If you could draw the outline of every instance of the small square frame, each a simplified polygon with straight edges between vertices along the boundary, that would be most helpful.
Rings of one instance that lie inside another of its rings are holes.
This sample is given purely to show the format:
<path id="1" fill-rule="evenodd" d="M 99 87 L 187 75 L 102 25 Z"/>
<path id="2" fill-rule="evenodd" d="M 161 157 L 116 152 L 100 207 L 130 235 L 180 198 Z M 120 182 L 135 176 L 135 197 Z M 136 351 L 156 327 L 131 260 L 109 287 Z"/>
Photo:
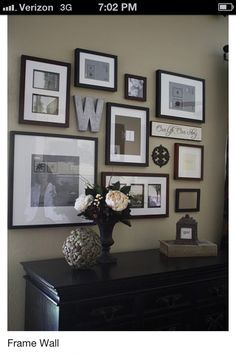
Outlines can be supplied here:
<path id="1" fill-rule="evenodd" d="M 22 55 L 21 60 L 20 90 L 19 109 L 19 123 L 30 124 L 65 127 L 69 127 L 69 114 L 70 92 L 70 86 L 71 64 L 58 61 Z"/>
<path id="2" fill-rule="evenodd" d="M 188 189 L 184 188 L 186 189 L 176 189 L 175 194 L 175 212 L 196 212 L 200 211 L 200 189 Z"/>
<path id="3" fill-rule="evenodd" d="M 125 98 L 127 99 L 139 101 L 146 101 L 147 83 L 147 79 L 146 77 L 129 74 L 125 74 L 124 79 L 125 77 Z"/>
<path id="4" fill-rule="evenodd" d="M 162 70 L 156 70 L 156 117 L 171 118 L 201 123 L 205 123 L 205 80 L 203 79 Z"/>
<path id="5" fill-rule="evenodd" d="M 74 85 L 80 87 L 110 91 L 117 91 L 117 57 L 118 56 L 79 48 L 75 48 L 75 68 Z"/>
<path id="6" fill-rule="evenodd" d="M 174 156 L 174 179 L 185 180 L 203 180 L 204 155 L 204 146 L 200 145 L 185 144 L 175 143 L 174 148 L 175 149 Z"/>
<path id="7" fill-rule="evenodd" d="M 112 103 L 108 102 L 107 104 L 106 129 L 106 158 L 105 163 L 108 164 L 127 165 L 148 166 L 148 151 L 149 147 L 148 143 L 149 131 L 149 108 Z"/>

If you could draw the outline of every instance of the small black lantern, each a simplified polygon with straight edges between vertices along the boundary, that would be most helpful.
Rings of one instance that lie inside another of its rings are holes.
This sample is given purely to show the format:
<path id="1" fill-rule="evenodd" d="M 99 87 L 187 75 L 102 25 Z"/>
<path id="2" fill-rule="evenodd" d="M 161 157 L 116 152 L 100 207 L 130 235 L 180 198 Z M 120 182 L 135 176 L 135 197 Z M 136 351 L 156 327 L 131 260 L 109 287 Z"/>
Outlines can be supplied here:
<path id="1" fill-rule="evenodd" d="M 195 220 L 187 214 L 183 217 L 176 223 L 176 239 L 175 243 L 180 244 L 198 244 L 197 229 L 197 224 L 196 220 Z"/>

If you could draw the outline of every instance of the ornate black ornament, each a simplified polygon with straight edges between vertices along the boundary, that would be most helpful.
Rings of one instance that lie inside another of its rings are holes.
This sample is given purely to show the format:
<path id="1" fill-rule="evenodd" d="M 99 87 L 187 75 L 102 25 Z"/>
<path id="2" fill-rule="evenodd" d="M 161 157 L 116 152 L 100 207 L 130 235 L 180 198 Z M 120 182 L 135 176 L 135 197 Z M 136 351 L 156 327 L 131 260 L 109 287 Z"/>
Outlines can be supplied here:
<path id="1" fill-rule="evenodd" d="M 161 167 L 167 164 L 169 160 L 170 156 L 168 151 L 167 148 L 166 148 L 161 145 L 158 146 L 153 149 L 152 156 L 152 158 L 154 163 Z"/>

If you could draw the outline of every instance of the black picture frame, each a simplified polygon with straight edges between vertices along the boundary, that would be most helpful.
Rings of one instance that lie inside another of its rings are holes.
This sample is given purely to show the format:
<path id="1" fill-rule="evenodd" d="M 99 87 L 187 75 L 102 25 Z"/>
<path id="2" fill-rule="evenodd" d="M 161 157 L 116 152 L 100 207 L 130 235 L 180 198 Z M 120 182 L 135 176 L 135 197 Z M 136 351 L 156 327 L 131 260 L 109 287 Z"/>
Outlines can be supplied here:
<path id="1" fill-rule="evenodd" d="M 75 86 L 87 88 L 94 89 L 109 91 L 117 91 L 117 73 L 118 59 L 117 55 L 115 55 L 99 52 L 89 50 L 80 48 L 75 48 L 75 63 L 74 84 Z"/>
<path id="2" fill-rule="evenodd" d="M 85 180 L 92 184 L 96 184 L 97 172 L 97 151 L 98 139 L 90 137 L 83 137 L 68 135 L 48 134 L 27 132 L 11 131 L 10 136 L 9 193 L 8 226 L 10 229 L 19 228 L 44 227 L 51 227 L 73 225 L 88 225 L 93 223 L 82 217 L 77 215 L 74 205 L 75 201 L 79 194 L 84 193 L 86 186 Z"/>
<path id="3" fill-rule="evenodd" d="M 124 75 L 125 85 L 125 96 L 124 94 L 125 99 L 127 99 L 139 101 L 146 101 L 147 91 L 147 78 L 142 76 L 134 75 L 130 74 L 126 74 Z"/>
<path id="4" fill-rule="evenodd" d="M 176 189 L 175 194 L 175 212 L 199 212 L 200 210 L 200 189 L 188 188 L 183 188 L 179 189 Z"/>
<path id="5" fill-rule="evenodd" d="M 203 79 L 163 70 L 156 70 L 156 117 L 175 119 L 199 123 L 205 123 L 205 80 Z"/>
<path id="6" fill-rule="evenodd" d="M 149 135 L 149 108 L 137 106 L 126 105 L 108 102 L 107 101 L 106 110 L 106 141 L 105 164 L 110 165 L 125 165 L 148 166 L 149 162 L 149 153 L 148 155 L 149 147 L 148 141 Z"/>
<path id="7" fill-rule="evenodd" d="M 69 122 L 70 89 L 71 69 L 71 64 L 59 61 L 52 60 L 24 55 L 21 55 L 21 62 L 20 85 L 19 108 L 19 124 L 31 124 L 61 127 L 69 127 Z"/>
<path id="8" fill-rule="evenodd" d="M 176 238 L 175 243 L 178 244 L 184 244 L 186 245 L 191 244 L 195 245 L 198 244 L 197 225 L 198 224 L 195 219 L 194 219 L 187 214 L 179 220 L 176 224 Z"/>
<path id="9" fill-rule="evenodd" d="M 118 172 L 101 172 L 101 183 L 104 187 L 111 184 L 119 181 L 121 185 L 131 185 L 130 194 L 133 198 L 133 192 L 136 194 L 136 192 L 131 186 L 141 186 L 142 195 L 136 195 L 136 199 L 135 207 L 132 207 L 132 197 L 130 206 L 131 210 L 131 218 L 137 219 L 140 218 L 154 218 L 169 217 L 169 175 L 167 174 L 144 173 Z"/>
<path id="10" fill-rule="evenodd" d="M 204 146 L 202 145 L 185 144 L 181 143 L 174 143 L 174 179 L 179 180 L 189 180 L 198 181 L 203 180 L 204 170 Z"/>

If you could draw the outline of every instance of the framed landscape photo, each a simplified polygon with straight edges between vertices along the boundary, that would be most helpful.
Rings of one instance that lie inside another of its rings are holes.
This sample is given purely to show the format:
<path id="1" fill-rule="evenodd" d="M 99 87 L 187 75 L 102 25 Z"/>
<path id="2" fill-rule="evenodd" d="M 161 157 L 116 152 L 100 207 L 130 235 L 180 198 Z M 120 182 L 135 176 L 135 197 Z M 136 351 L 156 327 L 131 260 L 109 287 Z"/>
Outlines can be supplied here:
<path id="1" fill-rule="evenodd" d="M 89 220 L 77 215 L 74 205 L 75 201 L 79 195 L 84 192 L 86 185 L 86 181 L 92 184 L 96 183 L 97 163 L 97 138 L 43 134 L 39 133 L 10 132 L 10 155 L 9 210 L 9 228 L 46 227 L 55 226 L 93 224 Z"/>
<path id="2" fill-rule="evenodd" d="M 203 180 L 204 155 L 204 147 L 200 145 L 196 145 L 184 144 L 175 143 L 174 162 L 174 179 L 191 180 Z"/>
<path id="3" fill-rule="evenodd" d="M 131 218 L 146 218 L 169 217 L 169 175 L 167 174 L 140 173 L 106 172 L 101 172 L 101 182 L 103 186 L 107 186 L 114 183 L 119 181 L 122 186 L 126 185 L 131 187 L 130 190 L 131 202 L 130 206 L 131 210 Z"/>
<path id="4" fill-rule="evenodd" d="M 86 49 L 77 48 L 75 51 L 75 74 L 74 85 L 81 87 L 111 91 L 117 91 L 117 56 L 109 54 L 87 50 Z"/>
<path id="5" fill-rule="evenodd" d="M 106 164 L 133 165 L 148 166 L 148 148 L 149 126 L 149 109 L 142 107 L 132 106 L 113 103 L 107 103 L 106 132 Z"/>
<path id="6" fill-rule="evenodd" d="M 147 88 L 146 90 L 147 83 L 146 85 L 147 80 L 146 77 L 138 76 L 137 75 L 125 74 L 125 98 L 127 99 L 141 101 L 146 101 L 146 94 Z"/>
<path id="7" fill-rule="evenodd" d="M 183 189 L 176 189 L 175 198 L 175 211 L 178 212 L 198 212 L 200 209 L 200 189 L 188 189 L 184 188 L 186 189 L 181 188 Z"/>
<path id="8" fill-rule="evenodd" d="M 201 123 L 205 122 L 205 80 L 185 75 L 170 72 L 161 70 L 156 70 L 156 116 L 166 118 L 177 119 Z"/>
<path id="9" fill-rule="evenodd" d="M 19 115 L 19 123 L 69 127 L 70 80 L 71 70 L 71 64 L 57 61 L 22 55 L 21 60 L 20 94 Z"/>

